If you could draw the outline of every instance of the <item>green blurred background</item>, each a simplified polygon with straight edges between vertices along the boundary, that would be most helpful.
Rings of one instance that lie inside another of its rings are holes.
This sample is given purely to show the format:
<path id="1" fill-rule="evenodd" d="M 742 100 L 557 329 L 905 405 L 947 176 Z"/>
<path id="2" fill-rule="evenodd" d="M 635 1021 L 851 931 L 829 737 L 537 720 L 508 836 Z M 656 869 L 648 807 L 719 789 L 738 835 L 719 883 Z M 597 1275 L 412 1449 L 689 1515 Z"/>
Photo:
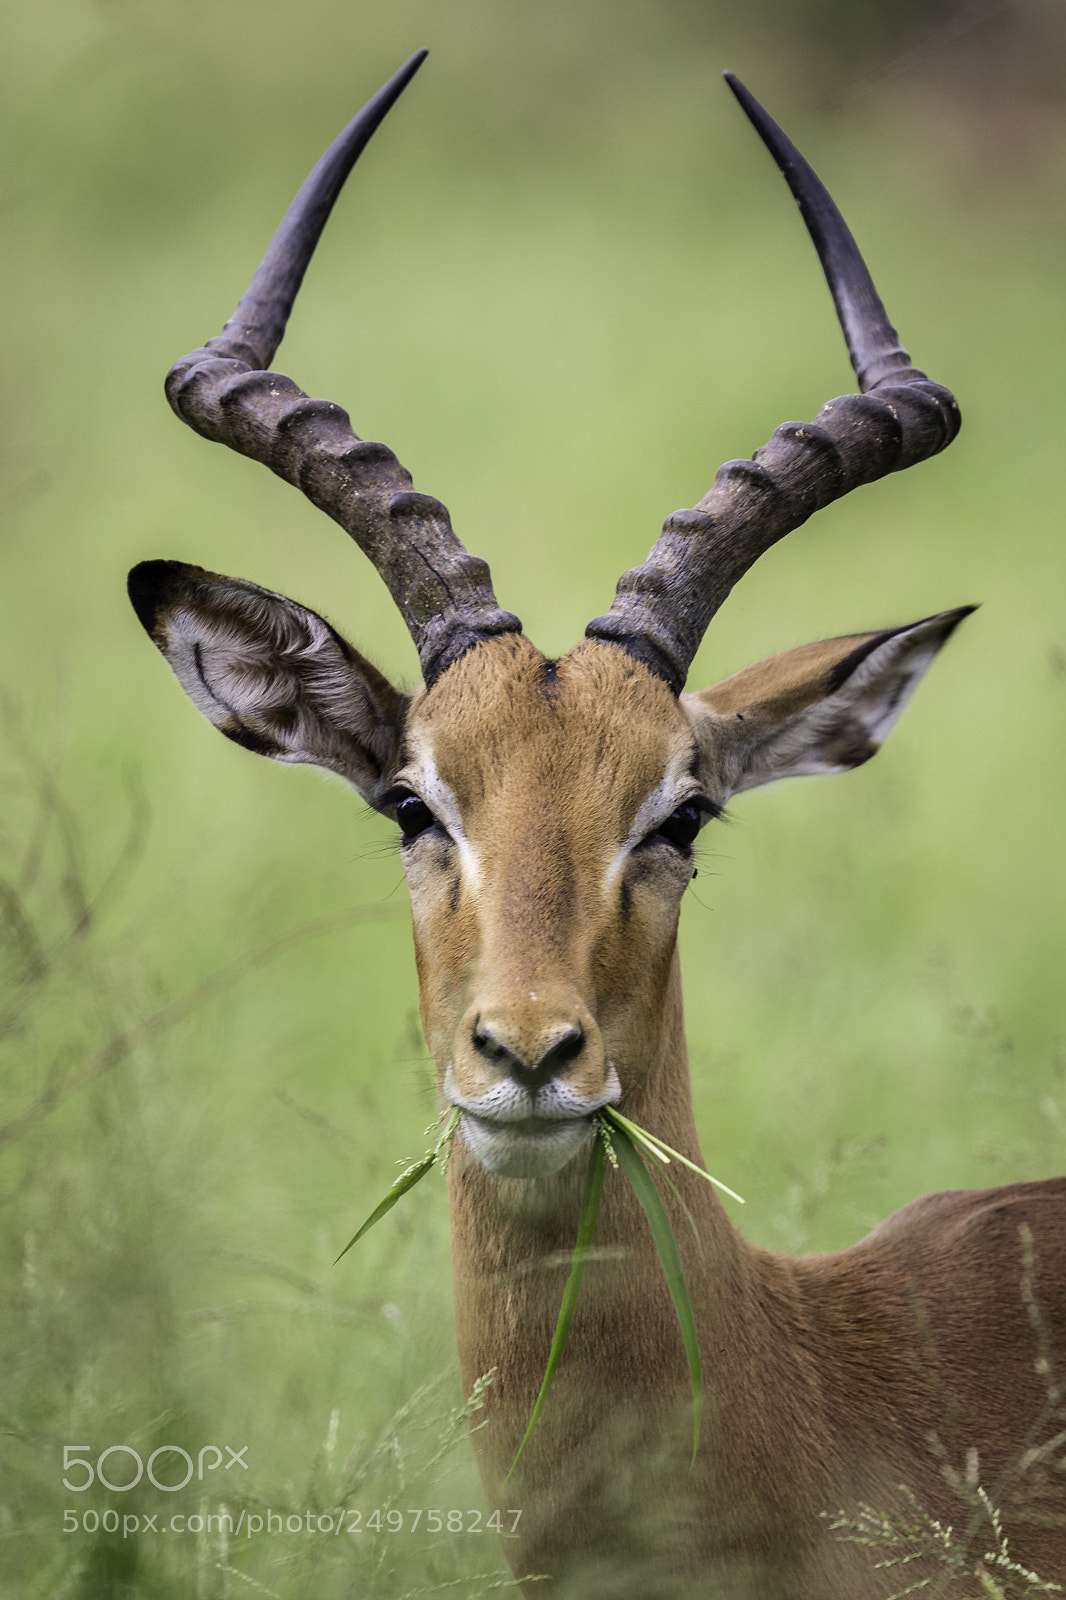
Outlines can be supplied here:
<path id="1" fill-rule="evenodd" d="M 419 44 L 433 56 L 370 148 L 331 223 L 277 364 L 395 448 L 420 487 L 439 496 L 541 648 L 558 654 L 608 605 L 618 573 L 643 558 L 666 512 L 699 499 L 721 460 L 751 453 L 785 417 L 807 418 L 851 381 L 818 266 L 783 186 L 717 75 L 732 66 L 777 115 L 835 192 L 915 360 L 959 393 L 965 428 L 946 457 L 851 496 L 767 556 L 717 620 L 689 679 L 694 688 L 790 645 L 980 601 L 880 757 L 844 781 L 790 784 L 736 801 L 731 824 L 708 829 L 681 930 L 695 1091 L 707 1163 L 748 1198 L 742 1227 L 774 1249 L 837 1248 L 924 1190 L 1005 1182 L 1061 1171 L 1066 1120 L 1061 962 L 1066 625 L 1061 523 L 1066 13 L 1033 0 L 1002 4 L 660 0 L 52 0 L 25 6 L 0 8 L 2 187 L 0 902 L 1 1592 L 18 1596 L 488 1594 L 506 1571 L 492 1536 L 367 1531 L 356 1537 L 95 1534 L 82 1513 L 184 1513 L 480 1506 L 454 1365 L 444 1193 L 434 1177 L 336 1269 L 331 1260 L 434 1119 L 432 1076 L 418 1030 L 406 900 L 391 828 L 336 784 L 262 762 L 211 733 L 147 643 L 124 598 L 125 570 L 139 558 L 169 555 L 256 580 L 319 609 L 397 680 L 412 681 L 414 652 L 379 580 L 345 536 L 270 475 L 180 428 L 161 396 L 168 364 L 221 327 L 304 171 L 356 107 Z M 64 1489 L 63 1445 L 152 1449 L 247 1445 L 248 1471 L 219 1469 L 177 1494 Z"/>

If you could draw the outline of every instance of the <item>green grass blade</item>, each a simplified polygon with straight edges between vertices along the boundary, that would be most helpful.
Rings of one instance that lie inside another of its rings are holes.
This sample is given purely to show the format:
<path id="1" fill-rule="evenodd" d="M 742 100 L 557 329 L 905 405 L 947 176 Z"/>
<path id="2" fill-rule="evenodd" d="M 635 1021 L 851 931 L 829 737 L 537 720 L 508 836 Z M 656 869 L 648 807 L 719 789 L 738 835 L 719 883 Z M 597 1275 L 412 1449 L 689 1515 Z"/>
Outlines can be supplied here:
<path id="1" fill-rule="evenodd" d="M 694 1236 L 701 1258 L 705 1259 L 701 1240 L 696 1222 L 690 1210 L 684 1201 L 679 1191 L 667 1172 L 658 1170 L 659 1177 L 666 1182 L 679 1206 L 687 1219 Z"/>
<path id="2" fill-rule="evenodd" d="M 528 1442 L 545 1402 L 565 1345 L 576 1306 L 589 1251 L 593 1241 L 603 1188 L 606 1163 L 606 1151 L 601 1140 L 595 1137 L 592 1146 L 571 1270 L 565 1287 L 543 1381 L 526 1431 L 504 1482 L 510 1478 Z"/>
<path id="3" fill-rule="evenodd" d="M 611 1118 L 615 1122 L 614 1141 L 617 1157 L 636 1197 L 645 1213 L 664 1271 L 678 1321 L 688 1362 L 693 1398 L 693 1461 L 698 1448 L 702 1408 L 702 1376 L 696 1325 L 673 1231 L 661 1199 L 632 1138 L 619 1119 Z"/>
<path id="4" fill-rule="evenodd" d="M 675 1159 L 741 1204 L 745 1204 L 744 1199 L 721 1181 L 657 1137 L 622 1115 L 613 1106 L 607 1105 L 601 1108 L 600 1115 L 605 1116 L 617 1127 L 629 1134 L 631 1138 L 648 1149 L 660 1160 Z"/>
<path id="5" fill-rule="evenodd" d="M 666 1147 L 660 1148 L 651 1134 L 629 1119 L 624 1117 L 611 1106 L 606 1106 L 601 1109 L 601 1115 L 607 1114 L 614 1123 L 625 1131 L 633 1141 L 664 1165 L 669 1165 L 670 1157 L 666 1152 Z"/>
<path id="6" fill-rule="evenodd" d="M 702 1258 L 704 1253 L 697 1225 L 694 1218 L 668 1173 L 662 1171 L 658 1174 L 664 1179 L 685 1215 L 691 1228 Z M 658 1159 L 661 1164 L 669 1165 L 669 1157 L 656 1148 L 651 1139 L 639 1126 L 615 1113 L 616 1117 L 623 1122 L 627 1130 L 631 1130 L 634 1136 L 639 1133 L 644 1148 Z M 611 1143 L 611 1125 L 600 1112 L 596 1118 L 599 1134 L 604 1139 L 609 1161 L 617 1167 L 617 1162 Z"/>
<path id="7" fill-rule="evenodd" d="M 452 1110 L 433 1149 L 432 1154 L 440 1160 L 442 1175 L 447 1176 L 453 1145 L 454 1137 L 462 1116 L 462 1109 L 456 1106 Z"/>
<path id="8" fill-rule="evenodd" d="M 438 1159 L 436 1150 L 410 1166 L 402 1173 L 381 1201 L 360 1227 L 337 1257 L 333 1264 L 337 1264 L 359 1239 L 395 1205 L 399 1199 L 425 1176 Z"/>
<path id="9" fill-rule="evenodd" d="M 440 1160 L 442 1171 L 446 1172 L 452 1141 L 462 1115 L 461 1109 L 454 1106 L 432 1151 L 406 1168 L 379 1204 L 348 1243 L 334 1262 L 334 1266 L 369 1229 L 387 1213 L 405 1193 L 421 1180 L 434 1164 Z"/>

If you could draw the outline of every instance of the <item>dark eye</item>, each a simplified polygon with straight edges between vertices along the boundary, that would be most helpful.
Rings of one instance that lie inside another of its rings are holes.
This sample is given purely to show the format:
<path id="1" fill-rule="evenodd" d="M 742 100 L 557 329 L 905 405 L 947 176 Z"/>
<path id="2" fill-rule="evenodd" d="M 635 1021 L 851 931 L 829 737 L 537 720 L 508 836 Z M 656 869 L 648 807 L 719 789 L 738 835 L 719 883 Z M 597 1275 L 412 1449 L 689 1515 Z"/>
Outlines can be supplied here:
<path id="1" fill-rule="evenodd" d="M 678 807 L 659 827 L 649 838 L 649 842 L 662 838 L 679 850 L 685 853 L 689 852 L 700 830 L 702 819 L 707 810 L 706 806 L 691 802 Z"/>
<path id="2" fill-rule="evenodd" d="M 396 802 L 396 815 L 405 842 L 412 840 L 434 825 L 436 819 L 427 805 L 419 797 L 408 793 Z"/>

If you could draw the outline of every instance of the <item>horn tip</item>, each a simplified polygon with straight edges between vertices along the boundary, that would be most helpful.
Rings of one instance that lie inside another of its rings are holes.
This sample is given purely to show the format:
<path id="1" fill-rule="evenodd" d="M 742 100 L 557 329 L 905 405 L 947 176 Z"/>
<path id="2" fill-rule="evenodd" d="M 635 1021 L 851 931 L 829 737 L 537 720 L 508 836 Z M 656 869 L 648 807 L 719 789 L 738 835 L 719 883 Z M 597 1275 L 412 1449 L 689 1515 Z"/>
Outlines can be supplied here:
<path id="1" fill-rule="evenodd" d="M 746 111 L 753 105 L 757 106 L 758 104 L 751 92 L 735 72 L 729 69 L 725 69 L 722 74 L 727 85 L 737 100 Z"/>

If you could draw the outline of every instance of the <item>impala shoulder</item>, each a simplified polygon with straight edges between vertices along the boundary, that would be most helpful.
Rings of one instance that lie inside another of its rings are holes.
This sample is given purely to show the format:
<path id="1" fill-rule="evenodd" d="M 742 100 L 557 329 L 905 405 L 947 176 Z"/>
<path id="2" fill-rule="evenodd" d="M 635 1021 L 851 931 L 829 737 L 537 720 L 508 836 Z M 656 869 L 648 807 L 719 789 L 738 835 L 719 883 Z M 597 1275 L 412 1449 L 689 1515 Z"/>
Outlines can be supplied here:
<path id="1" fill-rule="evenodd" d="M 913 1201 L 884 1221 L 855 1248 L 870 1244 L 891 1245 L 902 1238 L 925 1245 L 940 1241 L 960 1247 L 971 1241 L 1002 1238 L 1017 1242 L 1020 1228 L 1041 1226 L 1052 1221 L 1059 1223 L 1066 1217 L 1066 1176 L 978 1190 L 952 1190 L 929 1194 Z"/>
<path id="2" fill-rule="evenodd" d="M 949 1190 L 920 1197 L 889 1218 L 839 1258 L 852 1270 L 860 1263 L 860 1275 L 877 1284 L 882 1291 L 903 1289 L 910 1302 L 940 1303 L 942 1316 L 954 1305 L 981 1304 L 995 1317 L 1021 1315 L 1031 1295 L 1058 1320 L 1066 1317 L 1066 1176 L 982 1190 Z"/>

